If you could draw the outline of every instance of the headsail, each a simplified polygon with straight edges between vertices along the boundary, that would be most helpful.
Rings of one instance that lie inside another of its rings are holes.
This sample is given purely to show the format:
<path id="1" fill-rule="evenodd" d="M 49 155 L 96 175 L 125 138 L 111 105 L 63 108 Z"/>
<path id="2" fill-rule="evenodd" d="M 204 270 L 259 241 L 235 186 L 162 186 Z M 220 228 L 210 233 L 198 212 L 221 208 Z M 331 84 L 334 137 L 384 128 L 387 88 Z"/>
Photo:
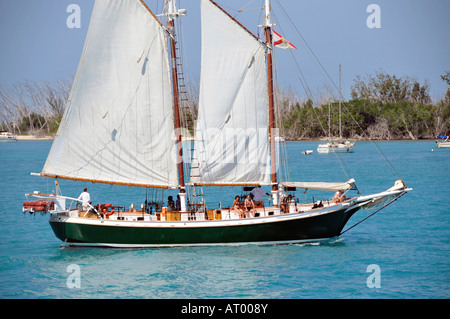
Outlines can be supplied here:
<path id="1" fill-rule="evenodd" d="M 214 3 L 208 0 L 201 0 L 202 20 L 202 55 L 198 121 L 197 123 L 195 149 L 197 153 L 199 169 L 191 171 L 191 183 L 217 185 L 256 184 L 270 184 L 270 157 L 268 143 L 268 104 L 267 81 L 265 62 L 265 46 L 261 42 Z"/>
<path id="2" fill-rule="evenodd" d="M 87 37 L 67 108 L 41 175 L 47 176 L 108 183 L 154 187 L 169 187 L 178 185 L 174 133 L 171 84 L 166 35 L 165 31 L 158 20 L 141 0 L 101 0 L 95 2 Z"/>

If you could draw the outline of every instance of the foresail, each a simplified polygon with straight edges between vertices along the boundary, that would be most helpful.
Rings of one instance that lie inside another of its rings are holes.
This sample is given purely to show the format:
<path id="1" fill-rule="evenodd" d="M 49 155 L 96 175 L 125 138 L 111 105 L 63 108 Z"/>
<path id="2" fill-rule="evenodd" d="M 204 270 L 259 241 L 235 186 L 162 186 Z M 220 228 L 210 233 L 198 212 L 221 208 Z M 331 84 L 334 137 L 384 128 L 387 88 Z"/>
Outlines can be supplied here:
<path id="1" fill-rule="evenodd" d="M 171 87 L 166 36 L 165 31 L 157 19 L 140 0 L 96 0 L 83 52 L 66 110 L 43 170 L 42 175 L 116 184 L 163 187 L 177 186 L 176 150 L 175 146 Z"/>
<path id="2" fill-rule="evenodd" d="M 265 46 L 213 2 L 206 0 L 201 0 L 202 21 L 202 50 L 199 110 L 195 140 L 195 148 L 199 169 L 192 170 L 190 183 L 218 185 L 263 184 L 270 184 L 270 160 L 268 142 L 268 106 L 267 79 L 265 61 Z"/>

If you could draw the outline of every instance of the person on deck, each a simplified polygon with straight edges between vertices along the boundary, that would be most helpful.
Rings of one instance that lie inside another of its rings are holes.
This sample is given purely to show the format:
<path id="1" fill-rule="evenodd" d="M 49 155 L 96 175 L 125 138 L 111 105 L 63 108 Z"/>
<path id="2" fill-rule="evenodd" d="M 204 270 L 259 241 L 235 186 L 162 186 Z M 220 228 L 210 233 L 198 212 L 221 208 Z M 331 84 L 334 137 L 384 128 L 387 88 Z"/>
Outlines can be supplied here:
<path id="1" fill-rule="evenodd" d="M 232 206 L 232 210 L 239 213 L 239 215 L 241 218 L 244 217 L 244 212 L 240 207 L 240 197 L 237 195 L 235 198 L 235 199 Z"/>
<path id="2" fill-rule="evenodd" d="M 175 201 L 174 203 L 173 198 L 172 196 L 168 196 L 168 201 L 167 208 L 168 206 L 168 211 L 174 211 L 175 209 Z"/>
<path id="3" fill-rule="evenodd" d="M 334 196 L 332 200 L 335 203 L 339 203 L 343 202 L 346 198 L 347 197 L 343 196 L 344 190 L 340 189 L 342 190 L 337 191 Z"/>
<path id="4" fill-rule="evenodd" d="M 252 200 L 250 195 L 248 195 L 244 202 L 244 208 L 246 216 L 250 218 L 251 217 L 252 217 L 251 213 L 254 213 L 254 205 L 255 207 L 253 200 Z"/>
<path id="5" fill-rule="evenodd" d="M 278 195 L 279 207 L 281 208 L 281 212 L 285 214 L 286 212 L 287 214 L 287 198 L 288 198 L 286 194 L 281 187 L 280 189 L 279 187 L 278 191 Z"/>
<path id="6" fill-rule="evenodd" d="M 181 209 L 181 204 L 180 195 L 177 195 L 177 199 L 175 205 L 175 209 L 178 211 L 182 210 Z"/>
<path id="7" fill-rule="evenodd" d="M 262 189 L 260 185 L 256 187 L 250 192 L 254 195 L 254 202 L 257 204 L 261 205 L 263 204 L 263 200 L 262 196 L 265 194 L 269 196 L 271 195 L 269 194 Z"/>
<path id="8" fill-rule="evenodd" d="M 78 200 L 82 202 L 82 207 L 83 211 L 88 211 L 90 207 L 91 199 L 90 200 L 90 195 L 87 191 L 87 188 L 85 187 L 83 192 L 79 195 Z"/>

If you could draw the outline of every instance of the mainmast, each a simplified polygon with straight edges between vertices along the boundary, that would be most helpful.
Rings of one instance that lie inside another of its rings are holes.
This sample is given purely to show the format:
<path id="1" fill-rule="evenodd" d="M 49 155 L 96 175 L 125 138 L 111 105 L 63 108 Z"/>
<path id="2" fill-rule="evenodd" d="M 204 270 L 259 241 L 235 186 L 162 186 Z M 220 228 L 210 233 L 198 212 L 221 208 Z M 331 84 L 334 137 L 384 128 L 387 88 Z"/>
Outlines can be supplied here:
<path id="1" fill-rule="evenodd" d="M 274 104 L 273 81 L 272 47 L 272 26 L 270 18 L 270 0 L 265 0 L 265 14 L 264 27 L 266 42 L 267 47 L 268 47 L 266 56 L 267 60 L 268 89 L 269 109 L 269 130 L 270 142 L 271 164 L 271 176 L 272 190 L 274 205 L 278 205 L 278 185 L 277 178 L 276 155 L 275 132 L 275 117 Z"/>
<path id="2" fill-rule="evenodd" d="M 169 0 L 168 3 L 167 15 L 168 19 L 168 27 L 170 34 L 171 60 L 173 93 L 174 105 L 174 121 L 177 146 L 177 154 L 178 176 L 180 191 L 180 201 L 181 211 L 186 211 L 186 194 L 184 176 L 184 172 L 183 153 L 182 146 L 181 123 L 180 117 L 179 96 L 178 76 L 177 69 L 177 58 L 175 34 L 175 26 L 174 19 L 179 16 L 186 14 L 186 10 L 176 10 L 176 0 Z"/>

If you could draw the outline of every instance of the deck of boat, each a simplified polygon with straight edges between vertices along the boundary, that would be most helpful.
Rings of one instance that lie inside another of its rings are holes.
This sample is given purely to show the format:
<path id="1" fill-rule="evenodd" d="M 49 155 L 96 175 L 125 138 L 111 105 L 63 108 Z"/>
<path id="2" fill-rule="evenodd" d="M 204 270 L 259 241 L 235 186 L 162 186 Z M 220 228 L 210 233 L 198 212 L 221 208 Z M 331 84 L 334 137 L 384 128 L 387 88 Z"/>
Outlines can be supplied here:
<path id="1" fill-rule="evenodd" d="M 149 213 L 144 210 L 114 210 L 115 206 L 109 206 L 109 209 L 101 211 L 102 218 L 109 220 L 142 221 L 157 221 L 166 222 L 181 221 L 185 222 L 196 221 L 223 220 L 241 219 L 273 216 L 292 213 L 307 212 L 315 209 L 319 209 L 336 205 L 336 204 L 329 201 L 323 201 L 325 202 L 315 203 L 301 204 L 293 202 L 288 203 L 280 207 L 274 206 L 270 206 L 266 207 L 262 205 L 258 205 L 250 212 L 239 212 L 234 210 L 230 207 L 194 212 L 170 211 L 165 207 L 160 212 Z M 79 218 L 97 219 L 98 217 L 96 213 L 92 211 L 87 212 L 74 209 L 68 212 L 70 217 Z"/>

